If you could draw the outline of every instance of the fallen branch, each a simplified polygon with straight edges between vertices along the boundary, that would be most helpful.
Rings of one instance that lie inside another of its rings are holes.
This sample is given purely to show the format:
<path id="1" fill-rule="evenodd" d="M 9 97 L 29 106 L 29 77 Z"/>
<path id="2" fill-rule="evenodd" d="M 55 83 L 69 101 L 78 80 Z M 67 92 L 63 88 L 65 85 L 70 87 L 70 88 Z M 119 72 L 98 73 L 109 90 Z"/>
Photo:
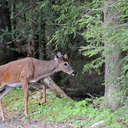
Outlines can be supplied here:
<path id="1" fill-rule="evenodd" d="M 105 123 L 104 120 L 102 120 L 94 124 L 90 127 L 88 128 L 101 128 L 105 127 Z"/>
<path id="2" fill-rule="evenodd" d="M 66 94 L 54 81 L 49 77 L 48 77 L 43 80 L 44 84 L 45 84 L 50 88 L 51 88 L 53 92 L 54 92 L 58 95 L 62 97 L 66 97 L 69 98 Z"/>

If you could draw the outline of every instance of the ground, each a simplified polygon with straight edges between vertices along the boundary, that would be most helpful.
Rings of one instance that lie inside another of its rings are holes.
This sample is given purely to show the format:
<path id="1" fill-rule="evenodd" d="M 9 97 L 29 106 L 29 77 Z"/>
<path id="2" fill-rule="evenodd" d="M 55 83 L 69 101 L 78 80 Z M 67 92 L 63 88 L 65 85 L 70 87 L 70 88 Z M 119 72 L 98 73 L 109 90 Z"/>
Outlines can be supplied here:
<path id="1" fill-rule="evenodd" d="M 63 123 L 56 123 L 52 122 L 52 123 L 45 122 L 45 120 L 36 121 L 28 120 L 30 119 L 23 120 L 17 119 L 13 119 L 9 120 L 7 119 L 4 121 L 0 121 L 0 128 L 76 128 L 71 124 L 69 124 L 67 125 Z"/>
<path id="2" fill-rule="evenodd" d="M 24 95 L 22 89 L 18 88 L 13 90 L 3 98 L 3 104 L 5 116 L 5 121 L 2 121 L 0 117 L 0 128 L 91 128 L 91 126 L 100 122 L 104 122 L 105 128 L 128 128 L 128 101 L 121 107 L 114 112 L 104 106 L 104 97 L 97 98 L 93 99 L 89 99 L 87 98 L 84 100 L 79 101 L 75 101 L 69 98 L 63 98 L 57 97 L 53 94 L 52 93 L 47 91 L 47 101 L 44 105 L 39 105 L 40 99 L 40 92 L 38 91 L 34 92 L 30 92 L 29 105 L 28 104 L 29 109 L 28 114 L 29 112 L 29 116 L 27 117 L 24 116 Z M 97 127 L 100 128 L 104 128 L 102 127 Z"/>
<path id="3" fill-rule="evenodd" d="M 34 94 L 35 95 L 29 94 L 31 95 L 29 99 L 29 115 L 27 118 L 25 117 L 23 112 L 24 110 L 24 100 L 23 91 L 20 89 L 14 89 L 13 91 L 3 98 L 3 102 L 5 117 L 5 121 L 2 121 L 0 117 L 0 128 L 75 128 L 75 126 L 74 125 L 70 123 L 66 124 L 61 122 L 56 123 L 58 122 L 53 121 L 55 120 L 49 121 L 45 120 L 48 119 L 45 115 L 42 116 L 41 112 L 42 110 L 37 110 L 40 109 L 41 109 L 41 106 L 38 105 L 38 98 L 40 98 L 40 93 L 38 92 Z M 46 114 L 50 113 L 50 112 L 54 114 L 55 113 L 50 110 L 49 109 L 51 109 L 56 106 L 57 106 L 54 102 L 57 102 L 57 104 L 61 101 L 56 101 L 56 98 L 54 98 L 51 96 L 49 96 L 50 98 L 47 97 L 47 103 L 42 106 L 42 108 L 44 110 L 46 110 L 46 113 Z M 50 101 L 53 102 L 53 105 L 55 104 L 55 106 L 51 107 L 48 105 L 52 105 L 52 103 L 49 103 Z M 35 116 L 33 118 L 33 112 Z M 54 116 L 60 116 L 58 114 Z M 57 113 L 61 113 L 61 110 L 60 112 Z M 49 110 L 48 112 L 47 109 Z M 67 102 L 66 100 L 65 102 Z M 54 118 L 53 116 L 52 118 Z M 46 108 L 43 108 L 44 107 Z"/>

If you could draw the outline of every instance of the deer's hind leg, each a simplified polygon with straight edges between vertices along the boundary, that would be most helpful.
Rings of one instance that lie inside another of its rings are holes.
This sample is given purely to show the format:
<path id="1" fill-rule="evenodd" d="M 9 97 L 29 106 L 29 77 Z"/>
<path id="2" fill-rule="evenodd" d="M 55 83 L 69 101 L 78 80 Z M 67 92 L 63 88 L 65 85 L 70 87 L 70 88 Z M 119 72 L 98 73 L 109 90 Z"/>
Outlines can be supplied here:
<path id="1" fill-rule="evenodd" d="M 4 113 L 2 105 L 2 100 L 0 100 L 0 106 L 1 116 L 2 120 L 6 119 L 4 117 Z"/>

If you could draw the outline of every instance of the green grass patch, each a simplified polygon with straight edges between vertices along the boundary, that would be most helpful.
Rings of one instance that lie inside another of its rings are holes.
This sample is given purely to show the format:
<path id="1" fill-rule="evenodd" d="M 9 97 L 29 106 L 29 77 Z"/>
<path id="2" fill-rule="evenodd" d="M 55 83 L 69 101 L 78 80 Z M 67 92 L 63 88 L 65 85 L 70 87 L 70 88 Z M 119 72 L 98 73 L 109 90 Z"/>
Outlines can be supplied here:
<path id="1" fill-rule="evenodd" d="M 53 95 L 47 95 L 47 103 L 43 105 L 39 106 L 39 104 L 38 106 L 39 100 L 35 99 L 32 99 L 31 95 L 32 95 L 30 92 L 29 103 L 29 117 L 26 117 L 33 120 L 37 120 L 44 119 L 47 121 L 50 121 L 58 123 L 59 122 L 68 123 L 72 122 L 75 126 L 86 126 L 87 128 L 93 124 L 101 120 L 104 120 L 106 124 L 106 128 L 124 128 L 128 126 L 128 106 L 126 105 L 119 109 L 115 112 L 113 113 L 108 109 L 104 107 L 104 99 L 103 97 L 95 99 L 93 102 L 89 99 L 83 100 L 78 102 L 70 99 L 64 98 L 59 98 Z M 7 110 L 12 112 L 13 113 L 17 112 L 18 113 L 17 116 L 19 115 L 24 112 L 24 95 L 22 89 L 18 88 L 11 91 L 6 97 L 5 95 L 3 102 L 4 102 L 4 106 L 8 109 Z M 25 116 L 22 114 L 22 117 L 19 118 L 25 119 Z"/>

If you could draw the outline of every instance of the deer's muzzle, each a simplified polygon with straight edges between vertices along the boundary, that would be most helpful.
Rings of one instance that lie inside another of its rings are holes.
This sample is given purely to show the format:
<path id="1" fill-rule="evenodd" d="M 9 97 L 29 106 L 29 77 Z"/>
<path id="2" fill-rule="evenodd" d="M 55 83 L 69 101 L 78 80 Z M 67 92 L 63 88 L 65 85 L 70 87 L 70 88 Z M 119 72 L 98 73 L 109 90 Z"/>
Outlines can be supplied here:
<path id="1" fill-rule="evenodd" d="M 76 74 L 76 72 L 74 71 L 70 74 L 73 76 L 77 75 Z"/>

